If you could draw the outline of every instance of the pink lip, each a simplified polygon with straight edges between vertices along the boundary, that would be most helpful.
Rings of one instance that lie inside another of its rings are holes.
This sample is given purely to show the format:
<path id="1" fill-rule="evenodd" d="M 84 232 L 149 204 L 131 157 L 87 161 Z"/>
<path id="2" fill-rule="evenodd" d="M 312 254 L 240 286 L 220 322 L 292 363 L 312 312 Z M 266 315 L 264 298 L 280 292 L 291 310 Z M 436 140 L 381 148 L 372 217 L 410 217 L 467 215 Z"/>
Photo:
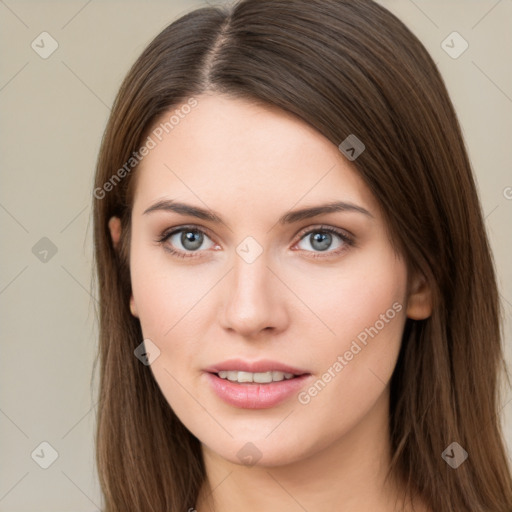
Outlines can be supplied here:
<path id="1" fill-rule="evenodd" d="M 233 406 L 246 409 L 264 409 L 273 407 L 299 392 L 311 375 L 303 370 L 273 361 L 267 360 L 248 362 L 237 359 L 233 359 L 210 367 L 205 370 L 205 375 L 212 389 L 219 398 Z M 216 374 L 220 371 L 237 371 L 257 372 L 278 371 L 286 373 L 293 373 L 296 377 L 277 382 L 263 384 L 255 383 L 239 383 L 220 378 Z"/>
<path id="2" fill-rule="evenodd" d="M 223 379 L 212 373 L 205 373 L 206 376 L 214 392 L 223 400 L 227 403 L 236 407 L 247 409 L 264 409 L 273 407 L 282 402 L 291 396 L 299 392 L 311 375 L 307 374 L 287 380 L 265 384 L 232 382 L 226 379 Z"/>
<path id="3" fill-rule="evenodd" d="M 301 375 L 308 373 L 306 370 L 295 368 L 285 364 L 270 360 L 249 361 L 245 361 L 241 359 L 231 359 L 226 361 L 225 361 L 209 367 L 204 370 L 209 373 L 217 373 L 220 371 L 244 371 L 254 373 L 258 372 L 279 371 L 286 373 L 292 373 L 295 375 Z"/>

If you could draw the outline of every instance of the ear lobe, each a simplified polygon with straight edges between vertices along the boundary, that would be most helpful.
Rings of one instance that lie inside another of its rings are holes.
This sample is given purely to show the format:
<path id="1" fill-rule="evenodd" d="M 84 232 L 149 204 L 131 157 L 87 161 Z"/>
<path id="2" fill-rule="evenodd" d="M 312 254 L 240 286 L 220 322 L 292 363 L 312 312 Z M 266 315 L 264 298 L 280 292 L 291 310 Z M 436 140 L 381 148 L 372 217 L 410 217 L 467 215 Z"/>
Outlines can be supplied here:
<path id="1" fill-rule="evenodd" d="M 114 216 L 109 219 L 108 225 L 113 245 L 116 250 L 118 249 L 118 246 L 121 235 L 121 220 L 117 217 Z"/>
<path id="2" fill-rule="evenodd" d="M 138 314 L 136 306 L 134 301 L 133 294 L 131 294 L 130 301 L 130 311 L 133 316 L 138 318 Z"/>
<path id="3" fill-rule="evenodd" d="M 421 274 L 414 275 L 414 277 L 409 288 L 409 293 L 407 301 L 407 308 L 406 313 L 407 317 L 416 320 L 422 320 L 431 316 L 432 312 L 432 294 L 431 289 L 425 277 Z"/>

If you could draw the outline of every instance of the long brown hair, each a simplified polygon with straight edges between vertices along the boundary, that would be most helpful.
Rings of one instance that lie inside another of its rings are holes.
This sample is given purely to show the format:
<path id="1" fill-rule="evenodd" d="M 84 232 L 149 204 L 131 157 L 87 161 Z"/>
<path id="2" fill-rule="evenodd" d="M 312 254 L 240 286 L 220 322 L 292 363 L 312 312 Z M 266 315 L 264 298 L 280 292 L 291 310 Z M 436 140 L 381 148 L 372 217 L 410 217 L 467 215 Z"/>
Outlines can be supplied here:
<path id="1" fill-rule="evenodd" d="M 136 165 L 132 159 L 159 116 L 205 91 L 211 91 L 272 104 L 296 115 L 337 145 L 353 133 L 367 148 L 352 164 L 383 208 L 394 244 L 407 261 L 409 270 L 423 273 L 433 292 L 433 314 L 426 320 L 406 322 L 398 361 L 391 382 L 390 420 L 392 455 L 390 471 L 403 482 L 407 495 L 418 493 L 434 511 L 510 512 L 512 508 L 512 482 L 500 425 L 500 378 L 507 375 L 502 352 L 501 314 L 495 272 L 475 183 L 457 117 L 438 69 L 420 41 L 392 13 L 370 0 L 241 0 L 230 8 L 205 8 L 189 13 L 164 29 L 149 45 L 131 68 L 119 91 L 103 139 L 97 165 L 94 196 L 94 235 L 99 297 L 100 377 L 96 453 L 106 512 L 138 512 L 185 511 L 194 505 L 205 474 L 199 441 L 179 422 L 148 369 L 132 353 L 143 339 L 139 321 L 130 314 L 129 299 L 131 291 L 129 269 L 130 220 Z M 454 441 L 466 450 L 470 457 L 455 470 L 443 460 L 442 453 Z M 121 217 L 122 233 L 119 251 L 113 245 L 107 225 L 111 216 Z"/>

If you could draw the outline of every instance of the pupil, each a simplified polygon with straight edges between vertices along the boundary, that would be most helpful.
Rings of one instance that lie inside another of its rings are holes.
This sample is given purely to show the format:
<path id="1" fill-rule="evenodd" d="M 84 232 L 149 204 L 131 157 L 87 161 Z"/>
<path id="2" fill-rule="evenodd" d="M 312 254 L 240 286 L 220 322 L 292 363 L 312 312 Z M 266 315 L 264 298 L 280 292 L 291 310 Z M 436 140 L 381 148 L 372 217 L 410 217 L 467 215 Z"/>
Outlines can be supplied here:
<path id="1" fill-rule="evenodd" d="M 194 250 L 199 248 L 202 244 L 202 234 L 195 231 L 186 231 L 188 232 L 183 232 L 181 238 L 181 242 L 184 247 L 189 250 Z"/>
<path id="2" fill-rule="evenodd" d="M 313 237 L 313 242 L 311 245 L 316 249 L 322 251 L 326 250 L 330 246 L 332 237 L 331 234 L 327 233 L 316 233 Z M 314 245 L 318 242 L 320 242 L 316 245 Z"/>

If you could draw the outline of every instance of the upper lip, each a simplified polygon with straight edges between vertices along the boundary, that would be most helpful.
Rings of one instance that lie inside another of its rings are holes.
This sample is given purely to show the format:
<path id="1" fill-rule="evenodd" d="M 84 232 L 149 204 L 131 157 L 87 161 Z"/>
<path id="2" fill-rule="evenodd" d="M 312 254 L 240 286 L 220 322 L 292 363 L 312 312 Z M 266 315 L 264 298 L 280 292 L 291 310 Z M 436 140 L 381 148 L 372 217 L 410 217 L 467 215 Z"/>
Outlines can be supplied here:
<path id="1" fill-rule="evenodd" d="M 279 371 L 285 373 L 291 373 L 295 375 L 302 375 L 310 372 L 275 361 L 263 359 L 264 360 L 248 361 L 240 359 L 230 359 L 206 368 L 205 371 L 211 373 L 217 373 L 220 371 L 243 371 L 253 373 L 262 373 L 272 371 Z"/>

